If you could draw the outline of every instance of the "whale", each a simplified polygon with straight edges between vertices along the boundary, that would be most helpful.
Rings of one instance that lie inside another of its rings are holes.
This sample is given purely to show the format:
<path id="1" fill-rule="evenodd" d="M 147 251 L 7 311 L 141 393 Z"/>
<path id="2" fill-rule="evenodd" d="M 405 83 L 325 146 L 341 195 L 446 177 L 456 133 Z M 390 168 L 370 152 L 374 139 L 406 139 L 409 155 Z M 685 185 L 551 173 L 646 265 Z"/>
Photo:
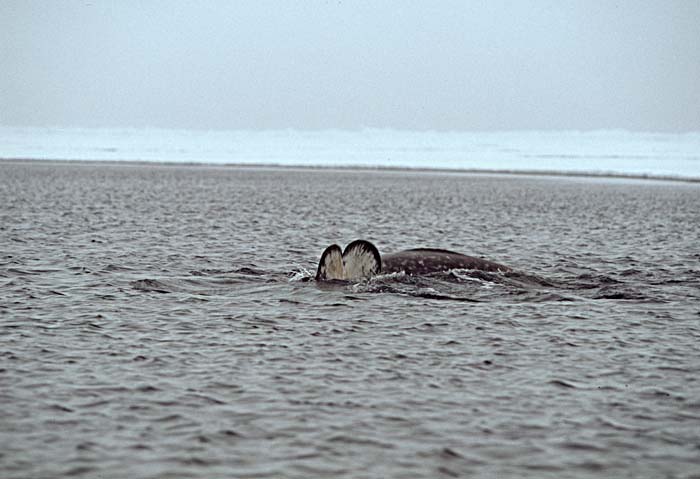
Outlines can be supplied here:
<path id="1" fill-rule="evenodd" d="M 433 248 L 417 248 L 381 255 L 375 245 L 365 240 L 356 240 L 348 244 L 343 251 L 337 244 L 332 244 L 323 251 L 320 259 L 315 277 L 317 281 L 337 280 L 354 281 L 367 279 L 382 274 L 402 273 L 410 276 L 431 274 L 456 269 L 463 269 L 493 272 L 513 272 L 510 267 L 494 262 L 443 249 Z"/>

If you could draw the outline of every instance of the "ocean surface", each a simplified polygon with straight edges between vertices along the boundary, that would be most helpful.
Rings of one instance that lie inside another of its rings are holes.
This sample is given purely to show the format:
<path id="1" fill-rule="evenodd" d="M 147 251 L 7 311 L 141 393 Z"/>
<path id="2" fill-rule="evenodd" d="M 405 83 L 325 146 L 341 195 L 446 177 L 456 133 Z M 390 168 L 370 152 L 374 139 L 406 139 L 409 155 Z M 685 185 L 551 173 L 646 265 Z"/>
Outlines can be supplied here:
<path id="1" fill-rule="evenodd" d="M 450 478 L 454 477 L 513 478 L 700 478 L 700 184 L 690 182 L 437 172 L 44 161 L 0 161 L 0 476 L 5 479 L 50 478 Z M 321 251 L 331 243 L 346 244 L 357 238 L 371 240 L 384 254 L 414 247 L 442 247 L 509 265 L 513 274 L 457 270 L 421 277 L 386 274 L 361 283 L 319 284 L 312 280 Z"/>

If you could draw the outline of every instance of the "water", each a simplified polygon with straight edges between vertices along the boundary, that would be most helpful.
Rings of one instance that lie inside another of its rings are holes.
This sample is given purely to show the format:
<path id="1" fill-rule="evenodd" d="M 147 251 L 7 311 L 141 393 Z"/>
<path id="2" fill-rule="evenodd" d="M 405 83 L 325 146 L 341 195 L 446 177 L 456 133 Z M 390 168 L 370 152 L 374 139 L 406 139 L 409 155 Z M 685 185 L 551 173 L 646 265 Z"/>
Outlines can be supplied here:
<path id="1" fill-rule="evenodd" d="M 700 184 L 672 182 L 412 172 L 21 162 L 0 162 L 0 472 L 3 478 L 349 477 L 601 477 L 698 478 L 700 461 Z M 373 241 L 383 253 L 420 246 L 444 247 L 511 266 L 517 273 L 448 272 L 421 279 L 395 275 L 357 284 L 322 285 L 310 280 L 322 250 L 334 241 L 343 245 L 358 237 Z"/>

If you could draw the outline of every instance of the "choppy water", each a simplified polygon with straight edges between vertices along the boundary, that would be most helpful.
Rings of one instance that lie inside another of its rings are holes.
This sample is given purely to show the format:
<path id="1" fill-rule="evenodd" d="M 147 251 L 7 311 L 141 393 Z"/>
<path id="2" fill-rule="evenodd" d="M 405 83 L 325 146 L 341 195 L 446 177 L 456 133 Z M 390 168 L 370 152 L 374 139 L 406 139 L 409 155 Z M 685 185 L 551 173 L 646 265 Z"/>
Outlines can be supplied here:
<path id="1" fill-rule="evenodd" d="M 0 471 L 3 478 L 344 477 L 700 477 L 700 184 L 420 173 L 112 165 L 15 163 L 0 163 Z M 370 239 L 385 253 L 422 245 L 446 248 L 511 265 L 518 273 L 499 274 L 458 271 L 421 278 L 388 276 L 353 285 L 320 285 L 308 280 L 324 247 L 333 242 L 344 244 L 356 238 Z"/>

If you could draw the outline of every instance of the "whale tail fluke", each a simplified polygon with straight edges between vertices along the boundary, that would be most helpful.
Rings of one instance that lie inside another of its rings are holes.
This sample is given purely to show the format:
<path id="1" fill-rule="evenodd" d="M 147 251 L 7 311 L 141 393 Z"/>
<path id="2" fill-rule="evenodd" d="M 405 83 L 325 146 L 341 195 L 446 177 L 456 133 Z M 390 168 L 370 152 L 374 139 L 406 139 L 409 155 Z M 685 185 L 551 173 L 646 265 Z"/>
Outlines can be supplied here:
<path id="1" fill-rule="evenodd" d="M 324 250 L 317 269 L 316 280 L 333 280 L 344 279 L 344 271 L 342 254 L 342 250 L 337 244 L 333 244 Z"/>
<path id="2" fill-rule="evenodd" d="M 381 269 L 381 257 L 376 247 L 371 243 L 365 240 L 355 240 L 346 247 L 343 253 L 343 258 L 345 279 L 350 280 L 355 280 L 366 279 L 380 273 Z"/>
<path id="3" fill-rule="evenodd" d="M 370 242 L 363 240 L 355 240 L 348 245 L 342 253 L 339 246 L 334 244 L 325 249 L 321 257 L 316 274 L 316 280 L 346 280 L 353 281 L 366 279 L 381 272 L 381 257 L 376 247 Z"/>

